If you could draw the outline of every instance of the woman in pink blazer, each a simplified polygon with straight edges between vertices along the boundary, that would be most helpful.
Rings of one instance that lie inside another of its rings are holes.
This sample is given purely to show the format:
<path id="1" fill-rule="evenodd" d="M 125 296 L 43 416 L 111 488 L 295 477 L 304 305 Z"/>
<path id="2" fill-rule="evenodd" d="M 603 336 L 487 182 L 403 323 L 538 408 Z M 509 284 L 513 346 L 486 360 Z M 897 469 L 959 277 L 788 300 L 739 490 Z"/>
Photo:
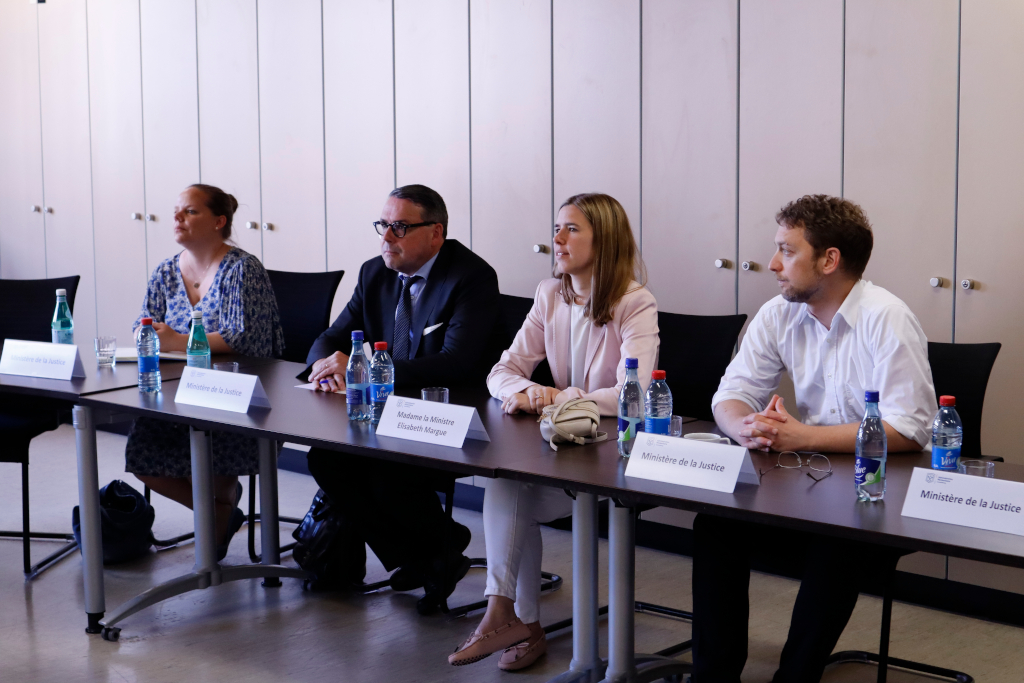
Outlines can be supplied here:
<path id="1" fill-rule="evenodd" d="M 644 268 L 624 210 L 614 198 L 601 194 L 583 194 L 570 197 L 559 210 L 553 242 L 555 255 L 554 278 L 539 283 L 534 304 L 514 342 L 491 371 L 486 382 L 493 397 L 501 400 L 504 411 L 538 413 L 545 407 L 579 397 L 596 401 L 602 415 L 616 416 L 618 394 L 625 377 L 624 359 L 638 358 L 640 378 L 645 389 L 657 360 L 659 343 L 656 301 L 644 285 Z M 488 569 L 486 590 L 489 605 L 479 627 L 448 657 L 452 665 L 470 664 L 503 649 L 498 668 L 505 670 L 524 669 L 547 651 L 539 614 L 542 545 L 539 525 L 571 514 L 571 500 L 562 490 L 501 479 L 492 481 L 486 490 L 483 513 Z M 536 366 L 546 357 L 556 386 L 547 388 L 529 380 Z"/>

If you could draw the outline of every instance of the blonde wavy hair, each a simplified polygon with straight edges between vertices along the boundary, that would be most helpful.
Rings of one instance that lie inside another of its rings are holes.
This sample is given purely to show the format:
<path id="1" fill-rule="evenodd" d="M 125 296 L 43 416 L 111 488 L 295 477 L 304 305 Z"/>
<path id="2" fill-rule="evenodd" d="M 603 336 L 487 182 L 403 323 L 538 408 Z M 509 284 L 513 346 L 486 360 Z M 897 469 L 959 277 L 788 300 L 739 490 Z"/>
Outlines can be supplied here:
<path id="1" fill-rule="evenodd" d="M 596 325 L 603 326 L 612 319 L 615 305 L 630 290 L 633 283 L 637 282 L 644 287 L 647 281 L 646 270 L 624 209 L 618 201 L 607 194 L 595 193 L 584 193 L 569 197 L 559 209 L 572 204 L 585 216 L 593 228 L 594 269 L 590 296 L 585 305 L 584 314 Z M 572 305 L 577 295 L 573 289 L 570 275 L 556 273 L 552 274 L 561 281 L 561 295 L 566 304 Z"/>

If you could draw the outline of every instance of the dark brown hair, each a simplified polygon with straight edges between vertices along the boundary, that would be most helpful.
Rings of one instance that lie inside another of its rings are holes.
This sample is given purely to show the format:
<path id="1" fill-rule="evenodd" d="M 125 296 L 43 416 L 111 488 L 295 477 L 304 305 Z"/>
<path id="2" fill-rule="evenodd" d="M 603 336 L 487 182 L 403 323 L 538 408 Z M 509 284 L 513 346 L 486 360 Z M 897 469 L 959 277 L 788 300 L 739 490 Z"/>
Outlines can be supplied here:
<path id="1" fill-rule="evenodd" d="M 443 237 L 447 238 L 448 214 L 444 200 L 436 191 L 426 186 L 414 184 L 396 188 L 390 193 L 389 197 L 407 200 L 419 207 L 422 222 L 440 223 L 443 227 Z"/>
<path id="2" fill-rule="evenodd" d="M 189 187 L 198 189 L 206 195 L 206 206 L 216 217 L 225 216 L 227 221 L 221 231 L 222 238 L 226 240 L 230 238 L 233 216 L 239 205 L 235 197 L 215 186 L 204 184 L 194 184 Z"/>
<path id="3" fill-rule="evenodd" d="M 870 223 L 860 206 L 847 200 L 822 194 L 804 196 L 784 206 L 776 215 L 776 223 L 789 228 L 803 228 L 805 237 L 814 249 L 818 257 L 828 248 L 837 248 L 840 253 L 840 267 L 848 274 L 860 279 L 869 260 L 873 246 L 873 236 Z"/>
<path id="4" fill-rule="evenodd" d="M 646 284 L 646 272 L 625 211 L 619 202 L 609 195 L 597 193 L 585 193 L 569 197 L 560 208 L 572 205 L 581 211 L 593 227 L 593 242 L 594 264 L 591 293 L 584 310 L 585 315 L 596 325 L 603 326 L 612 319 L 615 305 L 629 290 L 634 280 L 642 286 Z M 571 277 L 567 274 L 555 275 L 561 279 L 561 295 L 566 304 L 573 305 L 576 294 L 572 287 Z"/>

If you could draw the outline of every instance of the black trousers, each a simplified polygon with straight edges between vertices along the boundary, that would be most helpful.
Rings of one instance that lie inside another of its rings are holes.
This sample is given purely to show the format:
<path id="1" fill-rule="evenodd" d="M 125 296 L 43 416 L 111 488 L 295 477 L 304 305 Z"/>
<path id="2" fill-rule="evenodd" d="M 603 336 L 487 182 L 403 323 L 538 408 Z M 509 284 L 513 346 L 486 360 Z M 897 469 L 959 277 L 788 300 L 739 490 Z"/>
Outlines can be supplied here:
<path id="1" fill-rule="evenodd" d="M 752 556 L 782 558 L 802 568 L 802 582 L 793 612 L 789 633 L 773 683 L 818 683 L 823 673 L 823 669 L 850 617 L 862 588 L 869 582 L 876 584 L 890 576 L 903 552 L 889 548 L 732 520 L 701 514 L 694 521 L 693 582 L 693 636 L 694 683 L 738 683 L 747 658 L 747 635 L 749 612 L 749 584 Z"/>
<path id="2" fill-rule="evenodd" d="M 442 553 L 445 528 L 448 521 L 436 491 L 454 476 L 429 469 L 313 448 L 308 455 L 308 466 L 318 484 L 345 513 L 346 542 L 353 544 L 353 557 L 362 557 L 362 543 L 367 543 L 388 571 L 425 561 Z"/>

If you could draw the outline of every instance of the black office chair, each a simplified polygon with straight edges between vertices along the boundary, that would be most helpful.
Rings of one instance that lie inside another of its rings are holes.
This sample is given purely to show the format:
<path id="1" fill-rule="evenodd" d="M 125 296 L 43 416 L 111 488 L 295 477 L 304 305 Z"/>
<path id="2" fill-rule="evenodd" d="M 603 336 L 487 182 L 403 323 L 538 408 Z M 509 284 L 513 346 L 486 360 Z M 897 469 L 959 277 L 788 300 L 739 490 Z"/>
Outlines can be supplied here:
<path id="1" fill-rule="evenodd" d="M 73 534 L 67 533 L 32 532 L 30 528 L 29 481 L 29 446 L 32 439 L 45 432 L 55 429 L 61 424 L 62 416 L 70 414 L 70 404 L 18 396 L 10 396 L 0 401 L 0 463 L 20 463 L 22 467 L 22 505 L 23 527 L 21 531 L 0 531 L 0 538 L 21 538 L 23 545 L 23 568 L 27 581 L 32 579 L 77 548 Z M 55 289 L 66 289 L 68 304 L 73 313 L 75 296 L 81 276 L 36 280 L 0 280 L 0 340 L 11 339 L 47 342 L 51 341 L 50 326 L 55 305 Z M 31 564 L 30 539 L 65 540 L 65 545 L 35 565 Z"/>
<path id="2" fill-rule="evenodd" d="M 668 384 L 679 388 L 673 395 L 673 412 L 678 415 L 705 420 L 715 420 L 711 410 L 712 398 L 733 355 L 739 334 L 747 318 L 746 314 L 717 316 L 699 316 L 658 312 L 660 338 L 659 369 L 665 370 Z"/>
<path id="3" fill-rule="evenodd" d="M 980 439 L 983 403 L 991 371 L 1001 347 L 1001 343 L 956 344 L 928 342 L 929 359 L 937 398 L 942 395 L 954 395 L 957 401 L 956 409 L 963 424 L 962 458 L 970 459 L 983 457 Z M 885 683 L 889 666 L 962 683 L 971 683 L 974 679 L 965 673 L 888 656 L 892 605 L 895 574 L 887 578 L 883 592 L 883 606 L 879 654 L 862 651 L 841 651 L 832 655 L 828 663 L 874 663 L 878 665 L 878 682 Z M 1003 457 L 990 458 L 1001 463 Z"/>

